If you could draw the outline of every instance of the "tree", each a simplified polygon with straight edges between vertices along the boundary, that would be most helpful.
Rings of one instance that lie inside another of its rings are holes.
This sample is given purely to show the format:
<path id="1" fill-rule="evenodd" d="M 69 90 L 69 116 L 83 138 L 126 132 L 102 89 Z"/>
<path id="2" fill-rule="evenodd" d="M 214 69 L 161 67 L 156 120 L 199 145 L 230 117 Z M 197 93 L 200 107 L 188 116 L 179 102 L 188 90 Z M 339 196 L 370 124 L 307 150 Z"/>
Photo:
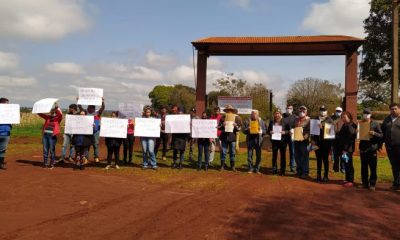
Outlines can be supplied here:
<path id="1" fill-rule="evenodd" d="M 230 94 L 224 90 L 221 90 L 217 91 L 210 91 L 207 96 L 207 108 L 211 111 L 216 107 L 218 106 L 218 97 L 221 96 L 230 96 Z"/>
<path id="2" fill-rule="evenodd" d="M 253 109 L 255 109 L 259 110 L 260 114 L 260 116 L 264 119 L 268 118 L 270 116 L 269 103 L 270 102 L 269 95 L 270 91 L 266 88 L 266 86 L 260 83 L 254 83 L 256 84 L 246 86 L 245 89 L 246 96 L 251 96 L 252 98 L 252 103 Z"/>
<path id="3" fill-rule="evenodd" d="M 309 114 L 316 114 L 319 110 L 319 106 L 324 105 L 328 108 L 330 112 L 334 111 L 335 107 L 340 106 L 341 102 L 341 97 L 343 94 L 343 90 L 340 84 L 335 84 L 328 81 L 310 77 L 302 80 L 299 80 L 292 84 L 287 94 L 287 103 L 293 105 L 297 109 L 302 105 L 307 106 Z"/>
<path id="4" fill-rule="evenodd" d="M 360 86 L 361 98 L 363 101 L 373 105 L 390 103 L 390 87 L 381 87 L 384 85 L 389 85 L 391 80 L 391 75 L 393 58 L 392 53 L 393 46 L 392 41 L 392 0 L 371 0 L 370 5 L 371 5 L 369 17 L 364 20 L 364 28 L 367 35 L 363 46 L 361 68 L 361 74 L 360 72 L 361 82 Z"/>
<path id="5" fill-rule="evenodd" d="M 170 104 L 170 100 L 172 92 L 174 88 L 173 86 L 156 85 L 153 89 L 148 95 L 151 100 L 152 106 L 155 109 L 157 109 L 161 107 L 162 106 L 166 106 Z"/>
<path id="6" fill-rule="evenodd" d="M 179 84 L 180 85 L 175 85 L 171 95 L 170 98 L 170 103 L 178 106 L 184 108 L 184 111 L 189 111 L 189 109 L 195 106 L 196 96 L 196 92 L 194 88 Z"/>
<path id="7" fill-rule="evenodd" d="M 221 91 L 227 92 L 231 96 L 243 96 L 245 95 L 245 91 L 246 81 L 244 80 L 235 78 L 233 73 L 231 73 L 224 77 L 216 80 L 216 82 L 212 84 L 214 86 Z"/>

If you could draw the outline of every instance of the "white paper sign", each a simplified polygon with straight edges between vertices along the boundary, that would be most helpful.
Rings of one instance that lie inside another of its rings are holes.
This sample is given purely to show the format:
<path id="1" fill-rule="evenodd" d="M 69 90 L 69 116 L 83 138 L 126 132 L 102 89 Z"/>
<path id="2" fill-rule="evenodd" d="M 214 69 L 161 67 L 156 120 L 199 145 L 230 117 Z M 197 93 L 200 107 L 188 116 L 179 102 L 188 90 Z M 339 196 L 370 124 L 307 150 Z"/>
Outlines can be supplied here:
<path id="1" fill-rule="evenodd" d="M 320 136 L 320 120 L 318 119 L 311 119 L 310 124 L 310 133 L 311 135 Z"/>
<path id="2" fill-rule="evenodd" d="M 127 103 L 119 103 L 119 117 L 122 118 L 126 118 L 133 119 L 137 117 L 141 117 L 142 116 L 143 108 L 143 104 Z"/>
<path id="3" fill-rule="evenodd" d="M 33 114 L 44 113 L 50 113 L 51 110 L 53 106 L 58 100 L 57 98 L 45 98 L 47 99 L 42 99 L 34 103 L 32 111 Z"/>
<path id="4" fill-rule="evenodd" d="M 108 118 L 104 118 L 104 116 L 101 120 L 100 136 L 103 137 L 122 138 L 126 138 L 127 136 L 128 119 Z"/>
<path id="5" fill-rule="evenodd" d="M 190 133 L 190 125 L 191 119 L 189 114 L 180 114 L 176 115 L 168 115 L 166 116 L 165 127 L 165 132 L 168 133 Z"/>
<path id="6" fill-rule="evenodd" d="M 19 124 L 20 122 L 20 105 L 18 104 L 0 104 L 0 124 Z"/>
<path id="7" fill-rule="evenodd" d="M 65 118 L 65 128 L 64 133 L 67 134 L 77 134 L 88 135 L 92 135 L 93 133 L 94 116 L 76 115 L 67 114 Z"/>
<path id="8" fill-rule="evenodd" d="M 334 125 L 329 123 L 325 123 L 324 135 L 324 139 L 335 139 L 335 129 Z"/>
<path id="9" fill-rule="evenodd" d="M 215 119 L 193 119 L 192 122 L 192 138 L 217 138 L 217 120 Z"/>
<path id="10" fill-rule="evenodd" d="M 135 130 L 134 134 L 135 136 L 144 137 L 160 137 L 161 125 L 161 119 L 151 118 L 135 118 Z"/>
<path id="11" fill-rule="evenodd" d="M 79 96 L 79 98 L 77 104 L 84 105 L 94 105 L 98 106 L 102 105 L 103 89 L 95 88 L 79 88 L 78 90 Z"/>
<path id="12" fill-rule="evenodd" d="M 273 140 L 282 140 L 282 126 L 280 125 L 273 125 L 272 133 L 273 131 L 271 138 Z"/>

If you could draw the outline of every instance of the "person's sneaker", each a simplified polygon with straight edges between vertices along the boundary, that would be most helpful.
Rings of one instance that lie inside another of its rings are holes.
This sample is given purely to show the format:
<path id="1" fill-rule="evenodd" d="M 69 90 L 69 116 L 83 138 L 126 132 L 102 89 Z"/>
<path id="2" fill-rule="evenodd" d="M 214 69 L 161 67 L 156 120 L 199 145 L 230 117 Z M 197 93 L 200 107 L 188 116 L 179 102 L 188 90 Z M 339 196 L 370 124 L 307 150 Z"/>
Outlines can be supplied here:
<path id="1" fill-rule="evenodd" d="M 108 165 L 104 168 L 107 170 L 111 168 L 111 165 Z"/>
<path id="2" fill-rule="evenodd" d="M 166 161 L 167 160 L 165 156 L 161 158 L 163 159 L 161 160 Z"/>
<path id="3" fill-rule="evenodd" d="M 351 182 L 345 182 L 343 185 L 343 187 L 349 188 L 353 187 L 353 183 Z"/>
<path id="4" fill-rule="evenodd" d="M 83 157 L 82 161 L 83 159 L 83 163 L 84 165 L 88 164 L 88 161 L 86 157 Z"/>
<path id="5" fill-rule="evenodd" d="M 290 168 L 290 172 L 293 172 L 291 173 L 295 172 L 295 168 Z"/>
<path id="6" fill-rule="evenodd" d="M 220 170 L 221 171 L 225 170 L 224 169 L 224 165 L 221 165 Z"/>
<path id="7" fill-rule="evenodd" d="M 158 167 L 156 166 L 154 166 L 150 168 L 153 170 L 156 171 L 158 170 Z"/>
<path id="8" fill-rule="evenodd" d="M 2 170 L 6 170 L 6 164 L 2 163 L 0 165 L 0 169 Z"/>
<path id="9" fill-rule="evenodd" d="M 375 192 L 376 190 L 375 186 L 370 186 L 369 189 L 370 191 Z"/>
<path id="10" fill-rule="evenodd" d="M 173 163 L 171 167 L 173 169 L 177 168 L 177 167 L 176 163 Z"/>
<path id="11" fill-rule="evenodd" d="M 100 161 L 98 157 L 95 157 L 94 160 L 96 163 L 99 163 Z"/>
<path id="12" fill-rule="evenodd" d="M 73 158 L 71 157 L 69 157 L 68 160 L 69 162 L 73 162 Z"/>
<path id="13" fill-rule="evenodd" d="M 319 176 L 314 180 L 317 182 L 321 182 L 321 177 Z"/>
<path id="14" fill-rule="evenodd" d="M 147 170 L 148 168 L 148 166 L 142 166 L 142 170 Z"/>
<path id="15" fill-rule="evenodd" d="M 115 168 L 116 169 L 120 169 L 120 168 L 116 163 Z"/>
<path id="16" fill-rule="evenodd" d="M 246 173 L 251 174 L 253 173 L 253 169 L 249 169 L 251 170 L 247 170 L 249 171 Z"/>
<path id="17" fill-rule="evenodd" d="M 54 170 L 54 165 L 51 165 L 51 167 L 50 165 L 48 169 L 52 170 L 53 168 Z"/>
<path id="18" fill-rule="evenodd" d="M 256 170 L 255 172 L 256 174 L 260 174 L 262 173 L 258 170 Z"/>
<path id="19" fill-rule="evenodd" d="M 286 176 L 285 171 L 280 171 L 279 175 L 281 176 L 285 176 L 285 174 Z"/>
<path id="20" fill-rule="evenodd" d="M 328 183 L 329 182 L 329 178 L 327 177 L 323 177 L 322 182 L 324 183 Z"/>
<path id="21" fill-rule="evenodd" d="M 278 173 L 278 172 L 275 168 L 272 172 L 273 175 L 277 175 Z"/>
<path id="22" fill-rule="evenodd" d="M 237 171 L 235 167 L 233 167 L 231 168 L 233 172 L 236 172 Z"/>

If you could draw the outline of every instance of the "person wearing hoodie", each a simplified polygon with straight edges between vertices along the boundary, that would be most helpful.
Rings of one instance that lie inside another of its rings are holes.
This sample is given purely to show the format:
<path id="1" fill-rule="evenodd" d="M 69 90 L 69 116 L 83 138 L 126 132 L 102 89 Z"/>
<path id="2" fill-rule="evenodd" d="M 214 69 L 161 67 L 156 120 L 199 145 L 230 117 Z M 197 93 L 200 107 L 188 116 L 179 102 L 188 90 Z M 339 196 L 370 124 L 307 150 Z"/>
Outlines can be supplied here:
<path id="1" fill-rule="evenodd" d="M 10 124 L 0 124 L 0 170 L 6 170 L 6 168 L 5 155 L 10 138 L 12 127 L 12 125 Z M 8 104 L 9 102 L 10 101 L 6 98 L 0 98 L 0 104 Z"/>
<path id="2" fill-rule="evenodd" d="M 54 110 L 53 108 L 49 114 L 38 113 L 38 115 L 45 120 L 42 130 L 43 157 L 43 167 L 53 169 L 54 167 L 56 155 L 55 157 L 55 148 L 57 141 L 57 136 L 60 132 L 60 123 L 62 120 L 62 113 L 56 102 Z M 48 157 L 50 153 L 50 165 L 48 162 Z"/>
<path id="3" fill-rule="evenodd" d="M 375 121 L 371 118 L 371 113 L 370 109 L 366 108 L 363 111 L 363 119 L 360 124 L 364 122 L 365 123 L 369 123 L 370 128 L 369 135 L 369 140 L 360 140 L 359 147 L 361 163 L 361 167 L 362 187 L 370 190 L 375 192 L 375 188 L 377 180 L 377 152 L 380 146 L 381 141 L 383 138 L 383 134 L 379 123 Z M 369 174 L 368 167 L 370 171 L 370 177 L 368 178 Z"/>

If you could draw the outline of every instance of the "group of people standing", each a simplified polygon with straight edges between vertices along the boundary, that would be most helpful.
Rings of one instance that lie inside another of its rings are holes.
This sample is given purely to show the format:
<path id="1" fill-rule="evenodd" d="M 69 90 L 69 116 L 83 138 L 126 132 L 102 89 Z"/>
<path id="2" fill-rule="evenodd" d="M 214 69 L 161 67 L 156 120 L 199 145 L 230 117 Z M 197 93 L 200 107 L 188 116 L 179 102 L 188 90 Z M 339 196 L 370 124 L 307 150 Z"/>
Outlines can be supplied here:
<path id="1" fill-rule="evenodd" d="M 229 167 L 235 171 L 237 137 L 241 130 L 246 136 L 248 173 L 260 173 L 263 140 L 265 135 L 273 136 L 275 129 L 280 129 L 280 139 L 271 138 L 272 148 L 272 174 L 286 175 L 286 151 L 289 150 L 289 170 L 296 173 L 300 178 L 307 178 L 309 174 L 309 153 L 314 150 L 317 161 L 317 174 L 315 181 L 325 183 L 329 182 L 329 154 L 334 162 L 333 169 L 336 173 L 341 171 L 345 173 L 344 187 L 353 187 L 354 178 L 353 155 L 356 149 L 357 125 L 352 114 L 337 107 L 334 114 L 330 117 L 325 106 L 320 106 L 318 116 L 312 119 L 319 119 L 320 134 L 311 135 L 310 126 L 311 119 L 308 115 L 308 110 L 306 106 L 300 106 L 296 116 L 292 105 L 288 105 L 284 113 L 277 109 L 268 124 L 260 117 L 258 110 L 253 110 L 247 119 L 242 120 L 233 106 L 229 105 L 223 109 L 224 115 L 217 106 L 210 117 L 205 111 L 198 118 L 195 107 L 190 110 L 191 118 L 212 119 L 217 119 L 217 138 L 191 138 L 190 134 L 184 133 L 177 133 L 169 134 L 165 132 L 165 120 L 167 114 L 183 114 L 184 110 L 172 105 L 169 112 L 167 107 L 161 107 L 157 113 L 148 105 L 143 110 L 143 118 L 161 118 L 160 138 L 146 137 L 139 137 L 142 148 L 143 159 L 142 168 L 157 170 L 157 160 L 156 156 L 161 146 L 162 159 L 166 161 L 166 155 L 169 150 L 173 150 L 173 159 L 171 168 L 182 169 L 187 144 L 189 147 L 189 159 L 193 160 L 193 147 L 197 142 L 198 152 L 197 166 L 199 170 L 203 169 L 207 171 L 215 156 L 215 150 L 218 145 L 220 152 L 220 171 L 228 168 L 227 157 L 229 151 Z M 392 190 L 400 190 L 400 105 L 394 102 L 390 107 L 390 115 L 380 124 L 371 118 L 371 112 L 368 108 L 363 110 L 363 118 L 360 123 L 370 123 L 369 140 L 360 140 L 359 147 L 361 162 L 362 187 L 375 190 L 377 178 L 377 153 L 385 142 L 387 153 L 392 166 L 393 180 Z M 81 105 L 70 104 L 67 114 L 87 115 L 94 116 L 93 135 L 73 135 L 65 133 L 63 137 L 63 145 L 59 162 L 72 161 L 78 168 L 83 169 L 88 160 L 90 147 L 94 149 L 94 162 L 99 162 L 100 120 L 105 108 L 104 98 L 101 107 L 96 111 L 95 106 L 88 106 L 86 110 Z M 45 120 L 42 131 L 43 155 L 43 167 L 52 169 L 56 162 L 55 148 L 57 141 L 57 137 L 61 132 L 62 113 L 57 103 L 49 114 L 38 114 Z M 118 169 L 120 147 L 123 146 L 123 162 L 127 164 L 132 163 L 133 159 L 134 133 L 135 124 L 134 119 L 128 119 L 127 138 L 105 138 L 107 149 L 107 164 L 106 169 L 113 167 Z M 12 126 L 8 124 L 0 124 L 0 169 L 5 169 L 5 154 L 10 137 Z M 334 138 L 325 139 L 324 134 L 328 125 L 334 127 Z M 7 104 L 9 99 L 1 98 L 0 104 Z M 112 112 L 112 118 L 118 118 L 118 112 Z M 231 128 L 227 131 L 227 125 L 230 120 Z M 227 121 L 227 115 L 235 116 Z M 253 160 L 254 150 L 256 157 L 255 164 Z M 280 163 L 278 167 L 278 153 L 280 157 Z"/>

